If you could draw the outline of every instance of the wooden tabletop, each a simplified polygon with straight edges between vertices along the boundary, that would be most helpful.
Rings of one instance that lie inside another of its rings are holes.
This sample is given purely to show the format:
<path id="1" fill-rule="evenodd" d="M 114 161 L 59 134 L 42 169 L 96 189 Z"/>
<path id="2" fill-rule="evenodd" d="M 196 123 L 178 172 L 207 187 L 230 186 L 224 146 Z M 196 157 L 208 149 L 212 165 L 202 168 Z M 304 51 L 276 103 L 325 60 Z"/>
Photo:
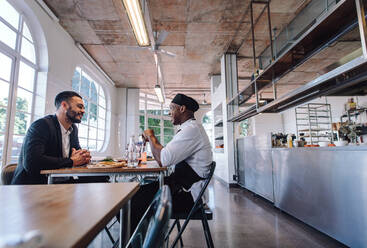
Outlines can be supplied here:
<path id="1" fill-rule="evenodd" d="M 47 185 L 20 185 L 0 186 L 0 239 L 13 234 L 22 235 L 32 230 L 40 230 L 44 238 L 43 246 L 52 248 L 57 247 L 86 247 L 93 239 L 119 211 L 128 200 L 135 194 L 139 187 L 138 183 L 133 182 L 129 183 L 113 183 L 73 184 Z"/>
<path id="2" fill-rule="evenodd" d="M 153 163 L 149 162 L 147 164 L 143 164 L 138 167 L 134 168 L 129 167 L 113 168 L 94 168 L 80 167 L 66 168 L 51 170 L 41 170 L 40 174 L 66 174 L 87 173 L 138 173 L 147 172 L 145 173 L 154 172 L 159 172 L 166 171 L 168 167 L 161 167 L 155 166 L 156 162 L 154 160 L 154 166 Z"/>

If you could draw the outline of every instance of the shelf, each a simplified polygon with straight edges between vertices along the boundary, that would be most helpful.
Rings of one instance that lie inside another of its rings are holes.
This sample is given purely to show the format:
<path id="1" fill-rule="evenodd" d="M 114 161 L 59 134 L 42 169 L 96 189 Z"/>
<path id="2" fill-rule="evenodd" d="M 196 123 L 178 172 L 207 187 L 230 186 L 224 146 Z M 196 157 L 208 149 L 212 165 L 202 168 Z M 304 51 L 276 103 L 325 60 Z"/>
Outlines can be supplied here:
<path id="1" fill-rule="evenodd" d="M 321 128 L 319 129 L 311 129 L 311 132 L 315 132 L 326 131 L 330 131 L 330 129 Z M 310 132 L 310 129 L 303 129 L 301 130 L 297 130 L 300 132 Z"/>
<path id="2" fill-rule="evenodd" d="M 216 153 L 224 153 L 224 148 L 215 148 L 214 151 Z"/>
<path id="3" fill-rule="evenodd" d="M 223 127 L 223 120 L 220 120 L 218 121 L 213 125 L 216 127 Z"/>
<path id="4" fill-rule="evenodd" d="M 330 123 L 324 123 L 320 122 L 322 123 L 318 122 L 320 123 L 316 123 L 304 124 L 296 124 L 299 126 L 311 126 L 326 125 L 330 125 Z"/>
<path id="5" fill-rule="evenodd" d="M 327 13 L 320 16 L 311 23 L 305 31 L 301 31 L 296 40 L 293 41 L 272 63 L 245 88 L 240 91 L 237 96 L 233 97 L 227 104 L 240 106 L 255 95 L 255 83 L 257 87 L 257 92 L 260 92 L 263 88 L 268 87 L 273 83 L 276 85 L 277 81 L 317 54 L 325 48 L 335 43 L 340 37 L 354 29 L 358 24 L 356 9 L 354 5 L 354 1 L 339 1 L 335 6 L 329 9 Z M 233 121 L 240 121 L 260 113 L 276 113 L 308 101 L 322 95 L 326 91 L 330 94 L 335 94 L 340 87 L 346 87 L 346 84 L 340 83 L 349 79 L 343 73 L 348 70 L 338 73 L 342 70 L 338 68 L 328 73 L 329 79 L 324 75 L 313 81 L 269 103 L 262 107 L 258 107 L 255 112 L 249 115 L 240 113 L 235 116 L 228 117 Z M 339 79 L 339 74 L 343 77 Z M 354 76 L 359 74 L 352 74 Z M 338 23 L 338 25 L 333 24 Z"/>
<path id="6" fill-rule="evenodd" d="M 310 137 L 315 138 L 329 138 L 332 136 L 328 135 L 314 135 L 316 136 L 312 135 L 313 136 L 306 135 L 308 136 L 303 136 L 303 138 L 312 138 Z"/>
<path id="7" fill-rule="evenodd" d="M 222 136 L 217 136 L 219 137 L 215 137 L 215 140 L 223 140 L 225 138 Z"/>
<path id="8" fill-rule="evenodd" d="M 349 110 L 347 111 L 349 114 L 349 116 L 357 116 L 361 114 L 362 113 L 367 111 L 367 109 L 357 109 L 353 110 Z M 343 118 L 348 117 L 348 115 L 346 112 L 340 117 Z"/>

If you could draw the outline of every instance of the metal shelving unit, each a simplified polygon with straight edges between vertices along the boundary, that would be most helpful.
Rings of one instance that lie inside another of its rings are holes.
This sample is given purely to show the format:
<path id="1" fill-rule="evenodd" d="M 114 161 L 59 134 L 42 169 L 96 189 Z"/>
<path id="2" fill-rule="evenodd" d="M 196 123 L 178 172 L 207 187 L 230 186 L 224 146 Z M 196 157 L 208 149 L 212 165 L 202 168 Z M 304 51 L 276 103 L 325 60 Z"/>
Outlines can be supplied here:
<path id="1" fill-rule="evenodd" d="M 330 104 L 324 104 L 310 103 L 299 107 L 295 108 L 297 134 L 298 140 L 302 137 L 306 138 L 307 143 L 312 145 L 317 144 L 321 141 L 332 141 L 333 135 L 332 128 L 332 124 L 331 109 Z M 300 135 L 302 133 L 305 135 Z"/>
<path id="2" fill-rule="evenodd" d="M 214 151 L 216 153 L 223 153 L 224 151 L 224 149 L 223 148 L 219 148 L 218 146 L 222 146 L 224 144 L 223 127 L 223 119 L 222 104 L 220 104 L 214 111 L 214 146 L 215 144 Z"/>

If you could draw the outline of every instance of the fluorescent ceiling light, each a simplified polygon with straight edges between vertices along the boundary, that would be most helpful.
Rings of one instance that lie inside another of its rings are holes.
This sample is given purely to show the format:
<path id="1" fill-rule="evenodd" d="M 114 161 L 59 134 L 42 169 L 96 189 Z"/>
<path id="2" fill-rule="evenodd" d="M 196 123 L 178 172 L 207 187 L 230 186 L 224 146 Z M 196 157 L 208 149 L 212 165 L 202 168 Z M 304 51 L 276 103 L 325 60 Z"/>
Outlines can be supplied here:
<path id="1" fill-rule="evenodd" d="M 155 85 L 154 89 L 159 101 L 159 102 L 163 103 L 164 101 L 164 99 L 161 87 L 157 84 L 158 85 Z"/>
<path id="2" fill-rule="evenodd" d="M 143 16 L 142 9 L 139 0 L 122 0 L 123 3 L 127 13 L 131 25 L 133 29 L 134 34 L 139 46 L 149 46 L 150 44 L 150 39 L 149 41 L 147 30 Z"/>

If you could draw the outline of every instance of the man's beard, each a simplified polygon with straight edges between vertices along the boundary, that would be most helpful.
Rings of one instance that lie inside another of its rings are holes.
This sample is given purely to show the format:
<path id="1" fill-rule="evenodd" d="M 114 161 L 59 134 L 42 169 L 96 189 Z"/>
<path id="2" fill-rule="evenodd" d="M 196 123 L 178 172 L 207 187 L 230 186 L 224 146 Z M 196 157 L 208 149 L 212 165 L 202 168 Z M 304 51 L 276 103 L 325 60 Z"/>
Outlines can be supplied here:
<path id="1" fill-rule="evenodd" d="M 72 110 L 71 111 L 71 107 L 69 107 L 66 113 L 66 115 L 71 122 L 74 123 L 80 123 L 81 121 L 81 119 L 77 119 L 76 116 L 80 114 L 76 114 L 78 113 Z"/>

